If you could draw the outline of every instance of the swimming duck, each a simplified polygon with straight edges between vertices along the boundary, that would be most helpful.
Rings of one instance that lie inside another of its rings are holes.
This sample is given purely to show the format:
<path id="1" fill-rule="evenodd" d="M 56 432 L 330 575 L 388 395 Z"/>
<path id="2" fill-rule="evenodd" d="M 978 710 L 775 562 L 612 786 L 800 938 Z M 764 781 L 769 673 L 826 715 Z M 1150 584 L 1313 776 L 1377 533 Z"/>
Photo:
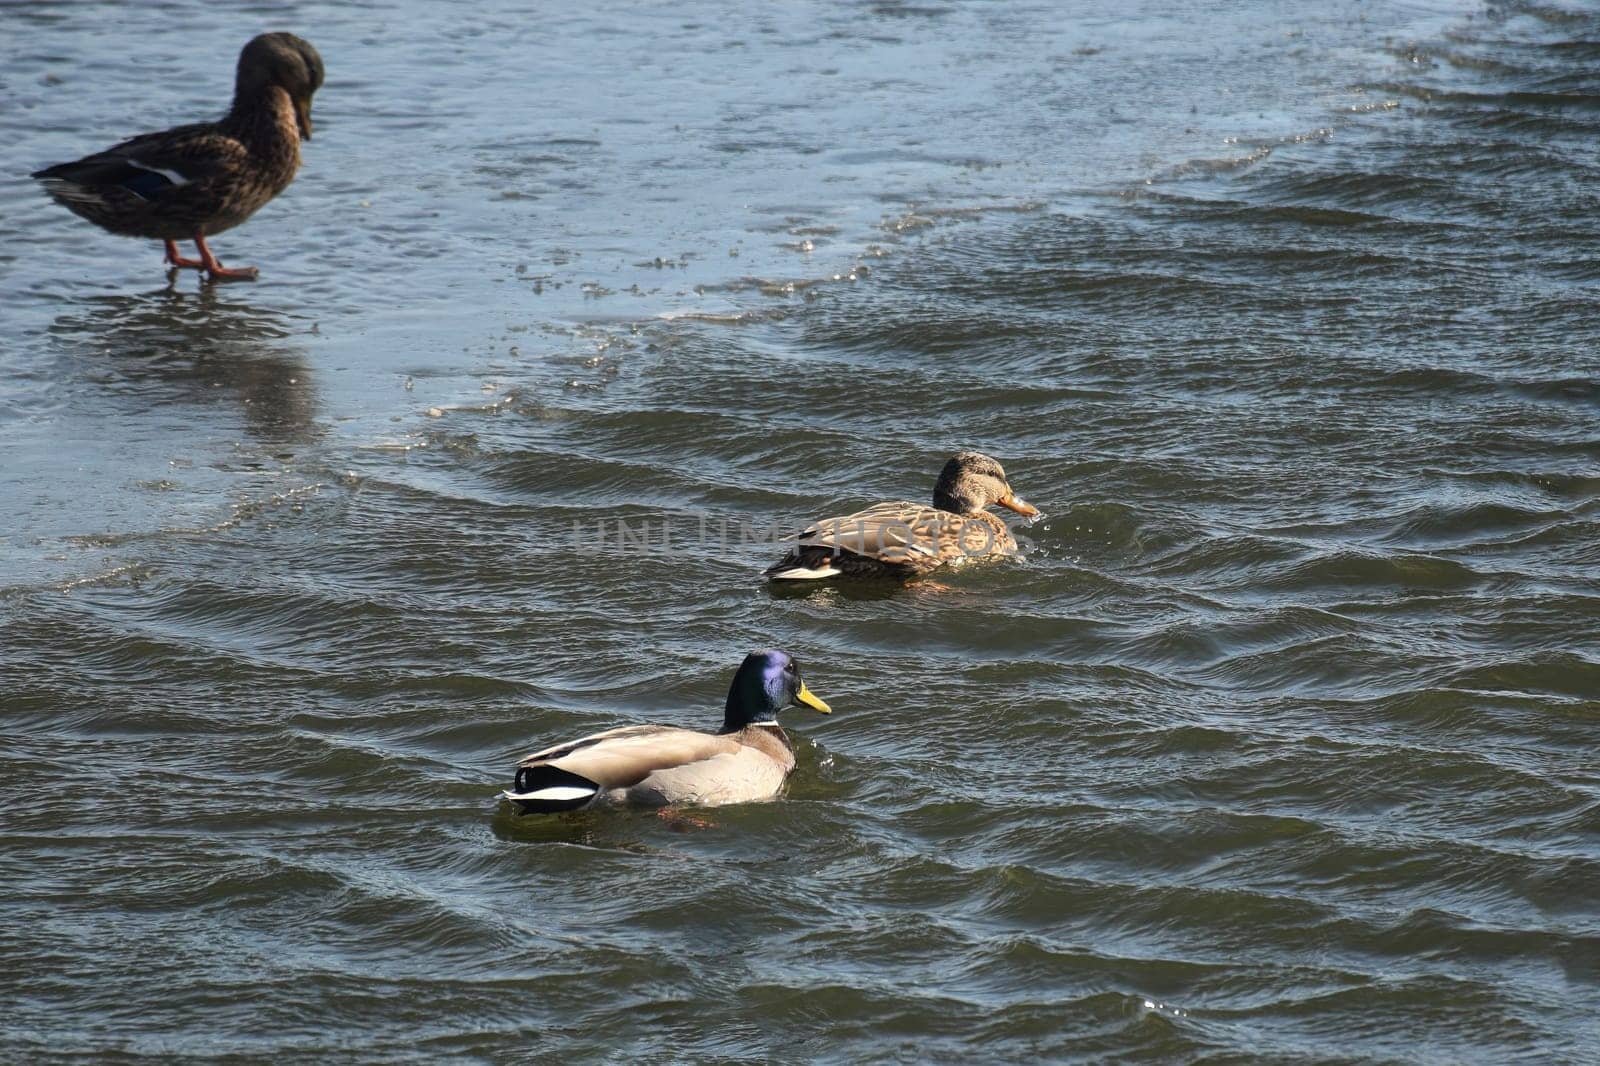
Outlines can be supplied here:
<path id="1" fill-rule="evenodd" d="M 1017 545 L 1003 521 L 985 508 L 996 504 L 1025 516 L 1037 516 L 1040 511 L 1013 493 L 1002 467 L 993 457 L 966 450 L 948 460 L 933 491 L 933 507 L 906 501 L 881 503 L 855 513 L 816 521 L 798 535 L 798 545 L 764 574 L 773 581 L 814 580 L 835 577 L 915 577 L 943 565 L 980 557 L 1016 555 Z"/>
<path id="2" fill-rule="evenodd" d="M 242 223 L 290 184 L 300 163 L 300 141 L 311 139 L 311 98 L 324 81 L 324 63 L 313 46 L 291 33 L 260 34 L 245 46 L 238 61 L 235 96 L 230 111 L 218 122 L 193 124 L 134 137 L 100 153 L 33 173 L 49 195 L 72 212 L 115 234 L 161 240 L 165 242 L 165 261 L 173 267 L 203 269 L 211 280 L 255 280 L 257 268 L 224 268 L 208 247 L 205 239 Z M 197 261 L 180 256 L 177 242 L 192 239 L 201 257 Z"/>
<path id="3" fill-rule="evenodd" d="M 622 726 L 527 755 L 518 765 L 513 789 L 501 793 L 525 814 L 563 812 L 609 805 L 656 807 L 687 805 L 709 806 L 765 800 L 774 797 L 795 765 L 794 748 L 775 718 L 781 710 L 799 703 L 826 715 L 832 709 L 805 687 L 797 661 L 779 649 L 749 652 L 734 676 L 726 702 L 722 729 L 714 734 L 660 724 Z"/>

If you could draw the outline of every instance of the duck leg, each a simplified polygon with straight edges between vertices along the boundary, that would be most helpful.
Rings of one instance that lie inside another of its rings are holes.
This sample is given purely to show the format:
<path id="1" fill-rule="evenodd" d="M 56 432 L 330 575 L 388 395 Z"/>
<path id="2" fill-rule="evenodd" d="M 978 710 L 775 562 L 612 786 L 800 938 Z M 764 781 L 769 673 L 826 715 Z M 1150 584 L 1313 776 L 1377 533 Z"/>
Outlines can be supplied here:
<path id="1" fill-rule="evenodd" d="M 206 271 L 210 280 L 256 280 L 260 274 L 256 267 L 226 268 L 216 258 L 209 248 L 202 233 L 196 232 L 193 240 L 202 257 L 201 264 Z"/>
<path id="2" fill-rule="evenodd" d="M 656 816 L 665 823 L 669 829 L 675 832 L 684 832 L 709 829 L 717 827 L 715 822 L 685 812 L 677 808 L 667 806 L 656 810 Z"/>
<path id="3" fill-rule="evenodd" d="M 175 241 L 166 239 L 164 261 L 174 267 L 181 269 L 185 268 L 204 269 L 204 263 L 199 260 L 187 259 L 182 257 Z"/>

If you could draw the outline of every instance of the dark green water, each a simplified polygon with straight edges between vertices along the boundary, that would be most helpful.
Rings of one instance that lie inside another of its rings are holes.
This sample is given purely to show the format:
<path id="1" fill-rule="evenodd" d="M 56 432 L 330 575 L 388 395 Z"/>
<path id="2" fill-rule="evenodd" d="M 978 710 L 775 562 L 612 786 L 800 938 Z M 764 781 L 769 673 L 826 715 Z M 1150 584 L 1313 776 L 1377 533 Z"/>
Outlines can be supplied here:
<path id="1" fill-rule="evenodd" d="M 1600 432 L 1599 14 L 1580 4 L 1230 4 L 795 4 L 756 10 L 690 0 L 581 13 L 487 4 L 0 6 L 0 484 L 7 502 L 0 530 L 0 1050 L 13 1061 L 830 1061 L 1591 1062 L 1600 1057 Z M 257 286 L 165 285 L 157 249 L 100 235 L 50 204 L 20 175 L 131 133 L 219 111 L 239 44 L 264 28 L 291 28 L 317 43 L 330 70 L 302 177 L 217 252 L 263 269 Z M 496 804 L 518 755 L 626 720 L 712 725 L 739 656 L 768 644 L 795 652 L 834 716 L 791 715 L 801 764 L 781 802 L 716 810 L 702 830 L 632 814 L 527 823 Z M 991 451 L 1047 519 L 1023 530 L 1025 563 L 961 571 L 935 587 L 775 596 L 756 580 L 777 550 L 743 536 L 881 498 L 921 497 L 958 447 Z M 614 535 L 649 528 L 652 551 Z"/>

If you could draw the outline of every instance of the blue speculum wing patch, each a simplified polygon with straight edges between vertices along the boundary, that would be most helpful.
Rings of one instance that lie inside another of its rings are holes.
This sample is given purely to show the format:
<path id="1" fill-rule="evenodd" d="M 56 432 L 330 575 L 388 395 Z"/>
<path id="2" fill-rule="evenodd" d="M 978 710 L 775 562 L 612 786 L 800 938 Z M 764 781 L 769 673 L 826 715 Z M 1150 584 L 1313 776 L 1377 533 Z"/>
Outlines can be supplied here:
<path id="1" fill-rule="evenodd" d="M 173 187 L 174 183 L 162 174 L 147 170 L 138 170 L 117 183 L 123 188 L 142 198 L 149 199 Z"/>

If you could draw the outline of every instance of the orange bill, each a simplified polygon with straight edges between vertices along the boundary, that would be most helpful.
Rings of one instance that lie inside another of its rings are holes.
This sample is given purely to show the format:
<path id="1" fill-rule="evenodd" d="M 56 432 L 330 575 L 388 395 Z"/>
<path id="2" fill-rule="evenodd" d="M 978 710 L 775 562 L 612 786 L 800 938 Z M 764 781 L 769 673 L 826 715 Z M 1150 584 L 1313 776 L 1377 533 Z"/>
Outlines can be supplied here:
<path id="1" fill-rule="evenodd" d="M 1033 517 L 1040 514 L 1038 509 L 1015 495 L 1009 494 L 997 501 L 999 505 L 1024 516 Z"/>

